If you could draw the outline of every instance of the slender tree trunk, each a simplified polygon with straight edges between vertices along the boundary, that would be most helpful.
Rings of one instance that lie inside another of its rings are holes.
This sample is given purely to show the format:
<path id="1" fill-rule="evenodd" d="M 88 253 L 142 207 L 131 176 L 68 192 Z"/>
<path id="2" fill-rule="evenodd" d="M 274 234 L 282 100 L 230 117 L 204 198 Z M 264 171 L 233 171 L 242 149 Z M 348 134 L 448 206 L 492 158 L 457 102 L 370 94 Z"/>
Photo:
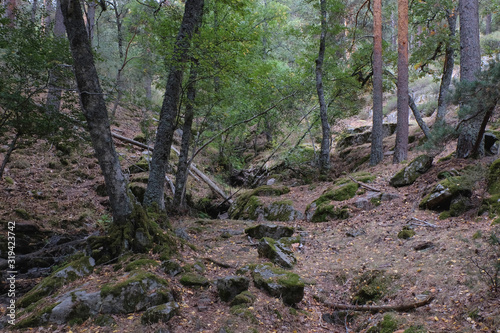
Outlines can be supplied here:
<path id="1" fill-rule="evenodd" d="M 408 88 L 408 0 L 398 0 L 398 62 L 397 95 L 397 125 L 396 142 L 393 160 L 393 163 L 400 163 L 407 159 L 408 143 L 408 117 L 409 113 Z"/>
<path id="2" fill-rule="evenodd" d="M 164 180 L 166 172 L 166 167 L 168 163 L 176 122 L 179 99 L 183 73 L 183 67 L 182 63 L 186 61 L 190 45 L 191 38 L 196 28 L 201 24 L 203 14 L 204 0 L 187 0 L 185 6 L 185 11 L 174 49 L 173 57 L 160 116 L 155 145 L 150 168 L 150 174 L 144 200 L 145 206 L 150 206 L 155 202 L 160 210 L 165 210 L 164 197 Z"/>
<path id="3" fill-rule="evenodd" d="M 195 62 L 191 64 L 191 70 L 187 92 L 187 101 L 184 120 L 183 129 L 179 159 L 176 176 L 175 187 L 175 192 L 173 200 L 173 208 L 182 210 L 186 208 L 185 200 L 185 191 L 189 167 L 189 148 L 192 135 L 192 125 L 194 117 L 194 104 L 196 96 L 197 66 Z"/>
<path id="4" fill-rule="evenodd" d="M 479 23 L 478 0 L 459 0 L 460 27 L 460 57 L 461 61 L 460 68 L 460 78 L 461 82 L 468 81 L 475 81 L 476 75 L 480 70 L 481 63 L 479 37 Z M 472 150 L 479 133 L 480 126 L 483 118 L 483 113 L 469 120 L 462 122 L 460 127 L 456 153 L 458 158 L 465 158 L 469 156 Z M 480 156 L 484 155 L 484 150 L 481 144 L 478 154 Z"/>
<path id="5" fill-rule="evenodd" d="M 45 0 L 44 3 L 45 7 L 46 15 L 44 18 L 43 24 L 45 27 L 45 29 L 48 29 L 50 26 L 52 22 L 52 15 L 53 9 L 52 0 Z"/>
<path id="6" fill-rule="evenodd" d="M 16 15 L 16 11 L 18 10 L 17 1 L 18 0 L 7 0 L 6 12 L 6 16 L 9 20 L 9 26 L 13 27 L 15 25 Z"/>
<path id="7" fill-rule="evenodd" d="M 376 165 L 383 160 L 383 81 L 382 76 L 383 72 L 382 43 L 382 0 L 375 0 L 373 5 L 374 25 L 374 38 L 373 61 L 373 114 L 372 137 L 370 161 L 370 165 Z"/>
<path id="8" fill-rule="evenodd" d="M 127 181 L 121 169 L 119 160 L 112 139 L 107 111 L 102 91 L 95 66 L 89 38 L 85 26 L 79 0 L 61 0 L 61 8 L 74 62 L 74 70 L 84 115 L 86 119 L 92 143 L 104 177 L 113 217 L 114 224 L 125 225 L 132 212 L 132 204 L 127 192 Z"/>
<path id="9" fill-rule="evenodd" d="M 31 15 L 31 20 L 34 24 L 36 19 L 36 14 L 38 10 L 38 0 L 33 0 L 32 4 Z"/>
<path id="10" fill-rule="evenodd" d="M 87 22 L 87 31 L 91 45 L 93 41 L 94 37 L 95 23 L 96 10 L 98 5 L 96 1 L 90 1 L 88 2 L 87 11 L 87 16 L 86 14 Z"/>
<path id="11" fill-rule="evenodd" d="M 429 128 L 423 119 L 421 114 L 415 102 L 411 96 L 410 94 L 408 97 L 409 101 L 409 105 L 417 122 L 419 126 L 423 132 L 426 138 L 430 138 L 431 134 L 430 135 L 430 130 Z"/>
<path id="12" fill-rule="evenodd" d="M 397 24 L 396 17 L 395 19 L 396 13 L 393 11 L 391 11 L 391 42 L 392 50 L 398 49 L 397 48 Z"/>
<path id="13" fill-rule="evenodd" d="M 0 180 L 3 176 L 3 174 L 6 166 L 10 159 L 10 157 L 13 151 L 15 150 L 17 142 L 20 137 L 20 136 L 19 132 L 17 132 L 14 137 L 5 155 L 1 165 L 0 166 Z"/>
<path id="14" fill-rule="evenodd" d="M 47 114 L 55 114 L 59 112 L 62 92 L 60 88 L 60 81 L 63 75 L 63 70 L 61 66 L 56 65 L 54 68 L 52 68 L 49 74 L 48 92 L 46 102 L 46 110 Z M 57 38 L 64 38 L 65 33 L 66 33 L 64 25 L 63 16 L 61 11 L 60 0 L 57 0 L 55 20 L 54 27 L 54 36 Z"/>
<path id="15" fill-rule="evenodd" d="M 489 13 L 485 16 L 485 35 L 489 35 L 491 32 L 492 15 L 493 14 Z"/>
<path id="16" fill-rule="evenodd" d="M 438 99 L 438 105 L 436 119 L 435 123 L 439 126 L 444 123 L 444 119 L 446 115 L 448 90 L 451 83 L 454 65 L 454 60 L 455 50 L 453 46 L 453 39 L 456 33 L 456 24 L 457 14 L 455 10 L 447 10 L 447 18 L 449 30 L 449 40 L 446 45 L 445 58 Z"/>
<path id="17" fill-rule="evenodd" d="M 325 101 L 322 76 L 323 74 L 323 66 L 325 49 L 327 28 L 326 17 L 327 14 L 326 9 L 326 0 L 320 0 L 321 24 L 320 44 L 318 56 L 316 60 L 316 86 L 320 107 L 320 115 L 322 127 L 322 134 L 321 149 L 319 159 L 319 168 L 321 173 L 326 173 L 330 168 L 330 154 L 331 136 L 327 113 L 327 105 Z"/>

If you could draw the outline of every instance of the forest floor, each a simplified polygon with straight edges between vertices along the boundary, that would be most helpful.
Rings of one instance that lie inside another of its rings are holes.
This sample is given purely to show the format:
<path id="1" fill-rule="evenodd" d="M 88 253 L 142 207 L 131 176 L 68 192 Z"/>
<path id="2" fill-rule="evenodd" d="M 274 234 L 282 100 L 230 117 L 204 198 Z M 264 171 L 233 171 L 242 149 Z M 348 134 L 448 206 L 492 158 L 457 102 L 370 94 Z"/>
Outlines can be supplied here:
<path id="1" fill-rule="evenodd" d="M 431 295 L 435 298 L 430 304 L 408 312 L 389 312 L 394 324 L 391 329 L 370 332 L 402 332 L 412 326 L 413 332 L 500 332 L 500 294 L 491 292 L 492 285 L 486 273 L 499 259 L 489 251 L 488 237 L 495 228 L 489 216 L 477 216 L 477 208 L 485 193 L 485 184 L 479 183 L 473 196 L 476 208 L 461 216 L 439 220 L 439 213 L 419 209 L 418 205 L 423 195 L 436 180 L 440 170 L 462 169 L 465 165 L 490 162 L 496 157 L 490 157 L 480 162 L 454 159 L 434 164 L 431 170 L 410 186 L 396 189 L 389 186 L 388 181 L 402 166 L 392 164 L 392 156 L 385 156 L 384 162 L 374 168 L 365 164 L 359 169 L 377 176 L 370 185 L 386 193 L 396 194 L 397 198 L 367 211 L 351 208 L 350 219 L 313 224 L 304 220 L 274 223 L 293 227 L 302 237 L 302 247 L 296 249 L 297 265 L 292 269 L 306 281 L 304 299 L 294 307 L 285 306 L 281 300 L 269 296 L 251 284 L 250 291 L 257 296 L 255 303 L 242 315 L 232 314 L 228 304 L 219 300 L 214 283 L 207 288 L 195 289 L 182 286 L 176 278 L 164 276 L 180 296 L 180 313 L 167 323 L 142 326 L 140 319 L 141 313 L 113 316 L 116 326 L 98 327 L 91 318 L 79 326 L 53 325 L 31 328 L 29 332 L 292 332 L 364 332 L 384 319 L 387 313 L 339 312 L 330 304 L 351 304 L 355 286 L 360 276 L 371 270 L 383 270 L 391 279 L 390 286 L 378 304 L 389 305 L 413 303 Z M 88 148 L 65 155 L 54 146 L 45 142 L 26 142 L 14 154 L 6 174 L 12 181 L 0 180 L 0 218 L 2 222 L 34 223 L 43 230 L 63 235 L 85 235 L 102 230 L 108 221 L 106 199 L 96 194 L 96 187 L 103 182 L 97 163 Z M 170 217 L 173 227 L 185 230 L 189 238 L 186 245 L 181 248 L 177 259 L 184 264 L 202 261 L 206 264 L 205 276 L 212 281 L 235 273 L 238 268 L 250 263 L 263 263 L 267 260 L 259 257 L 253 241 L 243 231 L 257 222 L 183 217 Z M 282 199 L 291 199 L 296 209 L 302 211 L 329 186 L 331 182 L 303 184 L 292 179 L 283 183 L 292 189 Z M 97 289 L 109 280 L 124 273 L 109 265 L 98 268 L 84 281 Z M 141 155 L 141 149 L 117 142 L 124 164 L 133 164 Z M 18 281 L 19 293 L 25 292 L 42 278 L 28 275 Z M 397 236 L 404 226 L 411 226 L 417 233 L 405 241 Z M 123 136 L 133 137 L 137 127 L 132 124 L 117 128 Z M 198 197 L 210 194 L 204 186 L 190 183 L 192 190 Z M 8 299 L 4 293 L 1 297 L 0 315 L 5 316 Z M 83 282 L 78 280 L 63 288 L 70 290 Z M 418 155 L 418 151 L 410 151 L 409 160 Z M 151 271 L 162 274 L 159 268 L 149 267 Z M 353 208 L 355 198 L 345 203 Z M 452 145 L 442 155 L 454 151 Z M 150 254 L 151 258 L 158 259 L 157 255 Z"/>

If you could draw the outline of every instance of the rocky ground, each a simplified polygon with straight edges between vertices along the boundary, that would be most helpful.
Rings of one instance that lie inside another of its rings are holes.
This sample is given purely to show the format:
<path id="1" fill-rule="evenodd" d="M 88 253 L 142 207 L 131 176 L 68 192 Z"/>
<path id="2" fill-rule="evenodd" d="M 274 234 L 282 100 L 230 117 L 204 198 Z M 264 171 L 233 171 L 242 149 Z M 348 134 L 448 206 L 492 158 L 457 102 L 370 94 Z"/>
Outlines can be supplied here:
<path id="1" fill-rule="evenodd" d="M 345 160 L 335 156 L 333 163 L 338 166 L 330 179 L 306 184 L 298 178 L 278 181 L 273 187 L 287 187 L 290 191 L 274 197 L 264 195 L 259 198 L 265 204 L 278 200 L 292 202 L 295 210 L 303 216 L 292 221 L 272 221 L 275 225 L 292 227 L 300 239 L 289 244 L 296 263 L 290 271 L 300 276 L 304 289 L 303 299 L 288 304 L 257 287 L 249 264 L 263 264 L 271 261 L 259 255 L 258 240 L 248 236 L 244 229 L 270 221 L 253 220 L 209 219 L 186 216 L 168 218 L 179 239 L 179 253 L 173 255 L 167 265 L 166 258 L 154 253 L 125 256 L 116 262 L 94 266 L 88 257 L 79 257 L 79 264 L 60 270 L 55 288 L 37 302 L 28 302 L 21 297 L 52 271 L 65 267 L 67 243 L 80 250 L 80 240 L 88 235 L 103 232 L 110 221 L 106 198 L 98 194 L 102 181 L 97 163 L 87 147 L 66 151 L 62 147 L 44 142 L 25 142 L 23 147 L 15 152 L 5 177 L 0 182 L 0 218 L 6 227 L 11 220 L 17 223 L 17 255 L 23 268 L 16 281 L 18 309 L 16 323 L 33 319 L 33 314 L 47 313 L 40 321 L 31 321 L 31 328 L 19 329 L 34 332 L 356 332 L 497 332 L 500 327 L 500 298 L 491 279 L 498 261 L 498 249 L 487 244 L 490 234 L 500 232 L 488 214 L 477 215 L 486 191 L 486 182 L 478 181 L 471 194 L 471 209 L 457 217 L 440 218 L 441 212 L 419 209 L 420 200 L 436 185 L 439 172 L 481 165 L 477 173 L 483 172 L 496 157 L 488 157 L 481 161 L 439 160 L 455 150 L 452 145 L 435 157 L 432 167 L 409 186 L 395 188 L 389 185 L 390 178 L 403 166 L 393 164 L 389 154 L 379 166 L 369 167 L 366 162 L 349 169 L 366 155 L 369 145 L 362 145 Z M 317 223 L 307 221 L 304 216 L 308 206 L 334 184 L 338 176 L 354 175 L 354 171 L 372 175 L 373 179 L 358 187 L 354 197 L 333 203 L 348 210 L 349 217 Z M 90 312 L 68 323 L 44 322 L 62 301 L 83 305 L 98 296 L 101 303 L 122 310 L 96 314 L 83 306 L 74 308 L 76 313 Z M 248 278 L 249 303 L 236 306 L 220 299 L 216 280 L 238 274 Z M 171 304 L 176 314 L 164 323 L 145 323 L 144 308 L 139 306 L 136 299 L 118 299 L 144 291 L 150 302 Z M 431 297 L 432 301 L 413 310 L 362 311 L 338 310 L 339 305 L 357 304 L 393 306 L 418 303 Z M 143 150 L 118 142 L 125 166 L 138 162 Z M 361 198 L 368 196 L 373 190 L 390 195 L 390 200 L 373 200 L 367 207 L 357 204 Z M 210 194 L 205 186 L 192 180 L 190 187 L 195 197 L 206 197 Z M 8 314 L 8 287 L 3 273 L 2 318 Z M 131 281 L 146 289 L 133 289 L 121 294 L 117 286 L 129 286 Z M 134 137 L 133 125 L 118 128 L 123 136 Z M 186 280 L 186 272 L 201 279 L 194 286 Z M 59 257 L 43 252 L 62 245 Z M 409 161 L 422 153 L 411 149 Z M 402 236 L 401 231 L 412 231 L 410 237 Z M 3 320 L 4 330 L 14 329 Z M 385 140 L 389 151 L 393 137 Z M 160 290 L 169 290 L 164 296 Z"/>

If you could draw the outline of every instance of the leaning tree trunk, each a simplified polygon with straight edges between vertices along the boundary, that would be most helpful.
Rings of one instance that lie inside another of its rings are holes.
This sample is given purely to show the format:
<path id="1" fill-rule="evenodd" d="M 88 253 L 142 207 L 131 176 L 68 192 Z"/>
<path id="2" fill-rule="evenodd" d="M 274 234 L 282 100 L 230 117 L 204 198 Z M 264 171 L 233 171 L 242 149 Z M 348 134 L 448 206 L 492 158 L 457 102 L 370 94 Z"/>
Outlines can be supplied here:
<path id="1" fill-rule="evenodd" d="M 447 18 L 449 30 L 449 39 L 446 45 L 445 57 L 443 71 L 438 99 L 438 105 L 436 119 L 435 123 L 439 126 L 444 123 L 444 119 L 446 115 L 448 90 L 451 83 L 454 65 L 454 58 L 455 50 L 453 46 L 453 39 L 456 33 L 456 24 L 457 14 L 455 10 L 447 10 Z"/>
<path id="2" fill-rule="evenodd" d="M 114 223 L 120 225 L 126 224 L 132 211 L 132 204 L 127 192 L 127 181 L 121 169 L 118 157 L 113 143 L 108 116 L 102 90 L 99 81 L 90 45 L 89 37 L 85 28 L 81 7 L 79 0 L 61 0 L 61 8 L 74 62 L 74 69 L 84 115 L 86 119 L 88 128 L 94 149 L 105 180 L 106 187 L 110 202 Z"/>
<path id="3" fill-rule="evenodd" d="M 382 76 L 383 72 L 382 43 L 382 0 L 375 0 L 373 5 L 374 25 L 374 40 L 373 63 L 373 99 L 372 138 L 370 160 L 370 165 L 376 165 L 383 160 L 383 83 Z"/>
<path id="4" fill-rule="evenodd" d="M 479 34 L 479 25 L 478 0 L 459 0 L 460 28 L 460 82 L 470 81 L 474 81 L 481 65 Z M 474 144 L 478 136 L 484 114 L 480 113 L 475 116 L 467 115 L 464 117 L 471 117 L 462 121 L 460 126 L 456 152 L 458 158 L 465 158 L 469 156 L 473 149 Z M 484 154 L 484 150 L 481 145 L 477 155 L 481 156 Z"/>
<path id="5" fill-rule="evenodd" d="M 49 73 L 48 91 L 47 95 L 46 104 L 46 110 L 47 114 L 56 114 L 59 112 L 62 92 L 61 85 L 61 80 L 63 76 L 63 68 L 60 64 L 56 64 Z M 64 38 L 65 33 L 65 29 L 63 20 L 63 16 L 61 11 L 60 0 L 57 1 L 55 20 L 54 27 L 54 36 L 57 38 Z"/>
<path id="6" fill-rule="evenodd" d="M 322 76 L 323 74 L 323 67 L 325 48 L 325 44 L 327 28 L 326 19 L 326 0 L 320 0 L 321 22 L 320 46 L 318 56 L 316 60 L 316 86 L 320 107 L 320 114 L 322 129 L 322 134 L 321 149 L 319 159 L 319 168 L 321 173 L 326 173 L 330 168 L 330 159 L 331 137 L 330 128 L 327 115 L 327 106 L 325 101 Z"/>
<path id="7" fill-rule="evenodd" d="M 175 184 L 175 191 L 173 201 L 173 205 L 174 209 L 179 209 L 180 212 L 186 207 L 185 198 L 185 190 L 189 167 L 189 147 L 191 138 L 193 118 L 194 118 L 194 104 L 196 95 L 197 67 L 197 63 L 192 63 L 191 70 L 187 92 L 187 103 L 185 113 L 181 146 Z"/>
<path id="8" fill-rule="evenodd" d="M 185 6 L 185 11 L 181 25 L 174 48 L 173 56 L 169 76 L 167 81 L 166 90 L 160 114 L 160 118 L 157 130 L 156 140 L 151 163 L 148 183 L 143 203 L 147 206 L 152 206 L 155 202 L 160 210 L 165 210 L 164 195 L 164 180 L 169 159 L 173 136 L 176 125 L 176 120 L 183 73 L 183 65 L 182 63 L 186 61 L 190 45 L 191 38 L 197 26 L 201 25 L 204 5 L 204 0 L 187 0 Z"/>
<path id="9" fill-rule="evenodd" d="M 409 114 L 408 87 L 408 0 L 398 0 L 398 62 L 397 95 L 397 123 L 396 144 L 394 152 L 393 163 L 400 163 L 407 159 L 408 143 L 408 118 Z"/>

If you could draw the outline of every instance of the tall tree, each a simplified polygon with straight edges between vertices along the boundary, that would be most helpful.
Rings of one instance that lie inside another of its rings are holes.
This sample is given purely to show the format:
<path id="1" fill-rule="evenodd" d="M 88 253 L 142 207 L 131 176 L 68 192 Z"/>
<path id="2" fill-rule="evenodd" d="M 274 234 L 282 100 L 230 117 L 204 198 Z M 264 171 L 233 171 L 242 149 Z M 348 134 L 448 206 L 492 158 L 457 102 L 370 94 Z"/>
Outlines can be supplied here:
<path id="1" fill-rule="evenodd" d="M 85 26 L 79 0 L 59 0 L 74 62 L 74 69 L 83 111 L 96 155 L 103 173 L 115 225 L 125 225 L 132 212 L 132 204 L 127 192 L 127 181 L 121 169 L 119 160 L 114 146 L 105 102 L 95 66 L 89 38 Z"/>
<path id="2" fill-rule="evenodd" d="M 196 28 L 201 24 L 203 15 L 204 0 L 187 0 L 185 6 L 184 16 L 177 36 L 171 61 L 171 65 L 166 87 L 166 91 L 164 97 L 156 136 L 155 147 L 152 158 L 148 183 L 144 199 L 144 204 L 149 207 L 155 202 L 160 210 L 165 210 L 164 195 L 164 182 L 167 164 L 168 164 L 178 112 L 178 106 L 184 69 L 183 63 L 187 61 L 190 44 L 191 39 Z"/>
<path id="3" fill-rule="evenodd" d="M 322 131 L 322 137 L 319 160 L 319 168 L 321 173 L 326 173 L 330 168 L 330 159 L 331 139 L 330 126 L 328 122 L 327 109 L 327 105 L 325 99 L 323 85 L 323 67 L 326 43 L 327 25 L 326 18 L 327 20 L 327 15 L 326 0 L 320 0 L 321 30 L 319 52 L 316 61 L 316 88 L 320 106 L 320 115 Z"/>
<path id="4" fill-rule="evenodd" d="M 478 0 L 459 0 L 460 30 L 460 82 L 470 82 L 475 81 L 476 75 L 480 70 L 481 62 L 479 36 L 479 19 Z M 456 152 L 458 158 L 464 158 L 469 157 L 479 133 L 480 126 L 483 118 L 481 112 L 476 112 L 476 114 L 465 114 L 459 111 L 459 116 L 461 120 Z M 484 152 L 483 148 L 478 151 L 481 156 Z"/>
<path id="5" fill-rule="evenodd" d="M 374 37 L 373 56 L 373 102 L 372 137 L 370 161 L 371 166 L 380 163 L 383 159 L 383 82 L 382 77 L 383 73 L 382 42 L 382 0 L 375 0 L 373 4 L 373 16 L 374 22 L 373 27 L 374 31 L 373 33 Z"/>
<path id="6" fill-rule="evenodd" d="M 396 143 L 393 160 L 394 163 L 400 163 L 407 159 L 408 143 L 408 126 L 409 106 L 408 83 L 409 76 L 408 75 L 408 0 L 398 0 L 398 66 L 397 89 L 397 116 Z"/>

